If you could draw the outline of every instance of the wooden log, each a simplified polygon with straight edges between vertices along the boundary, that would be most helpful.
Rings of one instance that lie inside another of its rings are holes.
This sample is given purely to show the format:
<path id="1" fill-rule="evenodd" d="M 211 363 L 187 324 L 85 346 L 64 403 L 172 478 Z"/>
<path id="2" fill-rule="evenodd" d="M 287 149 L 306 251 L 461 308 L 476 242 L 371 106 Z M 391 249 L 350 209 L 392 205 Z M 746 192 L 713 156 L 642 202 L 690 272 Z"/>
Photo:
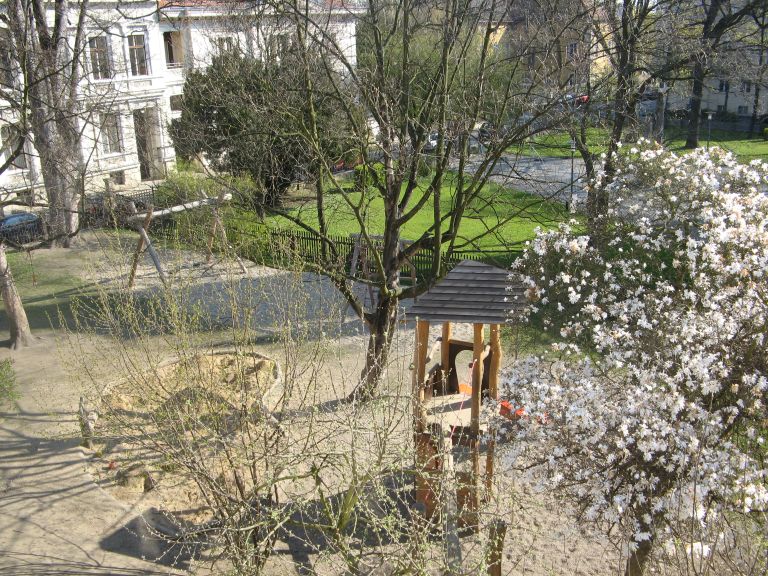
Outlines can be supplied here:
<path id="1" fill-rule="evenodd" d="M 497 519 L 490 525 L 489 534 L 488 547 L 486 553 L 486 563 L 488 576 L 501 576 L 502 570 L 503 549 L 507 526 L 503 520 Z"/>
<path id="2" fill-rule="evenodd" d="M 216 204 L 220 202 L 219 198 L 207 198 L 159 210 L 152 211 L 152 218 L 155 219 L 160 218 L 202 206 Z M 146 214 L 137 214 L 127 219 L 127 223 L 136 225 L 142 221 Z M 231 194 L 226 194 L 222 197 L 222 201 L 231 199 Z"/>

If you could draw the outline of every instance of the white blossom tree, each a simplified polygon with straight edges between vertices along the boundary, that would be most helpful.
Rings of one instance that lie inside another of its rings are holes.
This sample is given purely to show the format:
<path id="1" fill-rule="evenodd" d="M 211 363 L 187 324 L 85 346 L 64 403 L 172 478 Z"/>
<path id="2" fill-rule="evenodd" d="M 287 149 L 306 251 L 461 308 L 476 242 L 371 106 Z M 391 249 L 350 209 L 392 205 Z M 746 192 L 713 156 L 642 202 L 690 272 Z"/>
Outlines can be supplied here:
<path id="1" fill-rule="evenodd" d="M 518 422 L 509 452 L 509 464 L 543 472 L 539 477 L 576 503 L 585 519 L 608 524 L 630 545 L 626 575 L 646 574 L 654 548 L 666 532 L 684 525 L 701 534 L 720 517 L 741 513 L 747 523 L 768 506 L 765 463 L 767 366 L 764 346 L 768 335 L 768 225 L 768 164 L 739 165 L 729 152 L 698 150 L 683 156 L 643 145 L 622 156 L 610 193 L 612 201 L 606 225 L 609 241 L 599 249 L 573 227 L 539 235 L 515 269 L 529 286 L 532 319 L 559 337 L 552 355 L 520 361 L 507 376 L 507 394 L 531 416 Z"/>

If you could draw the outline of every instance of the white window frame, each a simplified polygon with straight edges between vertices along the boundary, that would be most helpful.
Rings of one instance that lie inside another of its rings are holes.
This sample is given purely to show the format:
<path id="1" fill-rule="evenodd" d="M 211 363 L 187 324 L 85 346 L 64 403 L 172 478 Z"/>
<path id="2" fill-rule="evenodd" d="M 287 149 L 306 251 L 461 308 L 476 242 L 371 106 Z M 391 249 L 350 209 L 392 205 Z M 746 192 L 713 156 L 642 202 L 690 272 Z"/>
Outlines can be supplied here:
<path id="1" fill-rule="evenodd" d="M 150 57 L 147 40 L 147 32 L 144 30 L 131 30 L 127 37 L 128 47 L 128 61 L 130 72 L 130 76 L 135 77 L 147 76 L 151 74 Z M 141 47 L 132 44 L 134 38 L 141 37 L 142 41 Z M 140 50 L 143 56 L 141 61 L 137 58 Z M 142 71 L 141 62 L 143 62 L 143 73 Z"/>

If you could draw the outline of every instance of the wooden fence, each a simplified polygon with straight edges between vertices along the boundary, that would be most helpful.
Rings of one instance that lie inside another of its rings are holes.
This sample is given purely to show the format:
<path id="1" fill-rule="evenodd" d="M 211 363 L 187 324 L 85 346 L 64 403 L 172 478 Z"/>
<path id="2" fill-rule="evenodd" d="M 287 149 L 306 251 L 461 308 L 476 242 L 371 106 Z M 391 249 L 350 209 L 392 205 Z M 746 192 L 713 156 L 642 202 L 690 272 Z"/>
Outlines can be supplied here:
<path id="1" fill-rule="evenodd" d="M 262 224 L 250 224 L 247 230 L 232 226 L 226 227 L 230 242 L 240 257 L 280 268 L 290 268 L 301 262 L 320 263 L 343 262 L 348 274 L 358 277 L 366 276 L 366 272 L 373 274 L 373 258 L 359 255 L 366 249 L 360 247 L 357 239 L 352 236 L 329 235 L 327 243 L 311 232 L 302 230 L 273 228 Z M 506 249 L 482 250 L 443 251 L 442 258 L 448 271 L 464 260 L 475 260 L 507 269 L 522 252 L 522 246 L 518 244 Z M 166 220 L 162 225 L 152 229 L 152 236 L 168 239 L 179 239 L 196 245 L 205 242 L 205 238 L 190 236 L 191 228 L 184 227 L 183 220 Z M 431 272 L 433 256 L 432 249 L 420 249 L 409 261 L 415 269 L 417 281 L 421 282 L 428 278 Z M 407 284 L 411 279 L 412 273 L 410 267 L 404 267 L 401 280 Z M 355 271 L 350 270 L 355 260 Z"/>

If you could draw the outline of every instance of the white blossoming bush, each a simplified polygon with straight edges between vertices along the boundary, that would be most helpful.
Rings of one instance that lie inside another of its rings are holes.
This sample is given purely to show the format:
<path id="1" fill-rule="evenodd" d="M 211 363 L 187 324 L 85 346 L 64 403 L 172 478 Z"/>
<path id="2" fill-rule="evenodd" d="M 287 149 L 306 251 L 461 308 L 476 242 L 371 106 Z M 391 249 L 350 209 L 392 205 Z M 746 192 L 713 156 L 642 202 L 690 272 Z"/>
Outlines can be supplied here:
<path id="1" fill-rule="evenodd" d="M 528 358 L 517 363 L 506 376 L 506 396 L 523 406 L 530 417 L 517 422 L 507 452 L 509 463 L 545 471 L 543 479 L 576 502 L 586 519 L 608 524 L 629 543 L 628 575 L 645 572 L 655 544 L 682 526 L 694 526 L 703 535 L 714 520 L 739 512 L 749 523 L 768 506 L 765 461 L 768 423 L 765 404 L 768 387 L 768 196 L 768 165 L 754 162 L 745 167 L 723 150 L 698 150 L 682 156 L 642 143 L 622 158 L 619 174 L 610 187 L 611 204 L 603 243 L 598 247 L 571 226 L 538 235 L 513 270 L 528 286 L 532 318 L 560 339 L 553 347 L 561 359 Z M 764 538 L 761 551 L 763 567 L 767 551 Z"/>

